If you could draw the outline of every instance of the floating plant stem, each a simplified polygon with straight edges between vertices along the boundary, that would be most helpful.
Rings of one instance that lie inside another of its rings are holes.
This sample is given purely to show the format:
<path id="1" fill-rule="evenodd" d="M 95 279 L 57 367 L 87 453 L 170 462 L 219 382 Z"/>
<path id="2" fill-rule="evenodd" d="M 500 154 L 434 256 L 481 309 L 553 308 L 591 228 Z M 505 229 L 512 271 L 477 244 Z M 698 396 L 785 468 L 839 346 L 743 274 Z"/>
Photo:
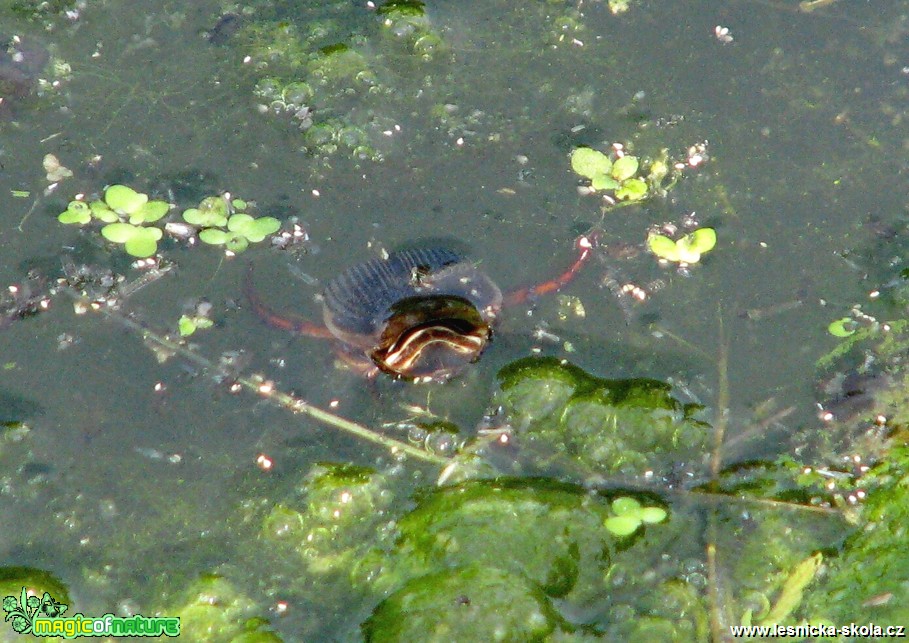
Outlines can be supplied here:
<path id="1" fill-rule="evenodd" d="M 711 473 L 715 483 L 722 466 L 722 456 L 725 439 L 730 399 L 728 376 L 728 355 L 729 345 L 722 319 L 722 307 L 718 308 L 719 340 L 719 352 L 717 362 L 718 390 L 717 413 L 714 425 L 714 447 L 711 459 Z"/>
<path id="2" fill-rule="evenodd" d="M 267 399 L 292 412 L 306 415 L 320 422 L 386 448 L 393 452 L 399 452 L 433 464 L 448 465 L 451 459 L 431 453 L 377 432 L 367 427 L 317 407 L 297 397 L 276 388 L 261 375 L 255 374 L 247 376 L 236 374 L 232 380 L 249 391 Z M 140 336 L 146 343 L 154 345 L 197 365 L 208 371 L 216 371 L 220 368 L 207 358 L 179 343 L 157 333 L 113 307 L 105 306 L 96 307 L 88 305 L 87 309 L 96 311 L 106 318 L 117 323 Z M 76 301 L 91 302 L 82 295 L 69 289 L 63 289 L 65 293 Z"/>
<path id="3" fill-rule="evenodd" d="M 709 486 L 711 491 L 717 491 L 719 475 L 722 463 L 722 452 L 725 435 L 729 397 L 728 370 L 728 347 L 722 315 L 722 308 L 718 307 L 718 319 L 719 333 L 717 367 L 718 387 L 716 419 L 714 425 L 714 443 L 710 461 L 711 482 Z M 728 631 L 727 627 L 731 621 L 728 611 L 729 601 L 719 569 L 717 558 L 718 522 L 715 511 L 710 511 L 708 517 L 707 540 L 707 573 L 711 631 L 716 636 Z"/>
<path id="4" fill-rule="evenodd" d="M 710 623 L 713 640 L 725 641 L 725 633 L 729 632 L 729 625 L 734 622 L 728 611 L 729 602 L 727 593 L 720 583 L 717 562 L 716 532 L 715 523 L 709 526 L 709 540 L 706 551 L 707 557 L 707 568 L 709 583 L 708 591 L 710 612 Z"/>

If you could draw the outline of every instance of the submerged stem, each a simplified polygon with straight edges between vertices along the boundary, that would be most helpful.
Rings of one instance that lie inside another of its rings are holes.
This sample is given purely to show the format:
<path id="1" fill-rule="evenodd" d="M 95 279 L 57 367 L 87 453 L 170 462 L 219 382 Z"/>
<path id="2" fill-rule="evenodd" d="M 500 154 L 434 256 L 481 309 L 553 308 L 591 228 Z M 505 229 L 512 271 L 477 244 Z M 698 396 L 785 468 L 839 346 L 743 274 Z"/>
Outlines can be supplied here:
<path id="1" fill-rule="evenodd" d="M 714 446 L 711 461 L 711 474 L 715 481 L 722 467 L 722 453 L 724 445 L 728 415 L 729 398 L 728 363 L 728 343 L 722 318 L 722 307 L 718 311 L 719 337 L 719 353 L 717 362 L 718 388 L 717 411 L 714 426 Z"/>
<path id="2" fill-rule="evenodd" d="M 446 465 L 450 463 L 450 459 L 424 450 L 382 434 L 362 425 L 315 406 L 302 399 L 275 388 L 264 376 L 257 374 L 247 375 L 233 374 L 233 381 L 247 390 L 267 399 L 292 412 L 306 415 L 322 423 L 388 449 L 393 453 L 401 453 L 433 464 Z M 69 289 L 62 290 L 75 301 L 86 303 L 88 309 L 98 312 L 107 319 L 115 322 L 141 336 L 144 341 L 164 349 L 209 371 L 216 371 L 220 368 L 210 360 L 182 344 L 152 330 L 113 307 L 102 305 L 91 305 L 91 301 L 82 295 Z"/>

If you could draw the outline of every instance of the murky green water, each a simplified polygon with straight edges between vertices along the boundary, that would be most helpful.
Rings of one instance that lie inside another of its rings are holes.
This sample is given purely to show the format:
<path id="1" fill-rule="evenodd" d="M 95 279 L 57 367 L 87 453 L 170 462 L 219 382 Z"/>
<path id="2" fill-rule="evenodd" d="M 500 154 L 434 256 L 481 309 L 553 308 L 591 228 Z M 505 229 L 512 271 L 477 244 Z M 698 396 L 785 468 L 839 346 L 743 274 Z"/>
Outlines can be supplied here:
<path id="1" fill-rule="evenodd" d="M 128 257 L 94 233 L 59 224 L 55 217 L 77 193 L 94 194 L 117 181 L 189 208 L 204 196 L 228 191 L 256 203 L 260 213 L 300 220 L 311 238 L 305 253 L 254 247 L 236 260 L 225 260 L 216 248 L 163 246 L 177 270 L 134 295 L 124 306 L 153 329 L 172 329 L 187 304 L 208 298 L 217 327 L 191 340 L 200 353 L 215 361 L 223 351 L 243 351 L 250 366 L 313 403 L 375 428 L 413 419 L 418 407 L 450 420 L 469 436 L 487 410 L 500 366 L 535 352 L 568 359 L 598 377 L 670 380 L 684 400 L 717 409 L 722 346 L 728 346 L 728 463 L 789 452 L 789 434 L 816 425 L 815 361 L 836 344 L 826 327 L 879 286 L 867 273 L 887 265 L 895 251 L 890 234 L 904 220 L 906 4 L 841 2 L 804 14 L 795 2 L 634 2 L 626 14 L 613 15 L 605 3 L 430 3 L 416 26 L 383 27 L 384 16 L 361 4 L 256 2 L 242 9 L 241 30 L 204 38 L 224 9 L 216 2 L 89 3 L 71 17 L 50 13 L 26 20 L 9 1 L 0 5 L 0 39 L 16 37 L 71 68 L 55 89 L 16 75 L 23 96 L 6 95 L 0 122 L 0 282 L 19 282 L 32 267 L 57 277 L 64 256 L 136 276 Z M 411 506 L 414 491 L 433 486 L 439 469 L 410 460 L 396 463 L 383 450 L 247 395 L 233 395 L 178 358 L 160 364 L 136 334 L 97 316 L 77 316 L 61 296 L 46 313 L 10 324 L 0 335 L 0 409 L 3 421 L 28 425 L 0 444 L 0 562 L 47 569 L 65 581 L 78 610 L 90 614 L 175 611 L 199 574 L 221 574 L 247 602 L 235 615 L 266 617 L 285 640 L 356 640 L 378 597 L 339 578 L 296 570 L 272 550 L 260 527 L 271 506 L 303 497 L 306 474 L 317 461 L 373 466 L 387 476 L 386 523 Z M 557 296 L 505 311 L 492 347 L 466 375 L 442 386 L 417 387 L 381 380 L 370 384 L 337 367 L 329 345 L 264 327 L 244 306 L 242 279 L 251 261 L 262 296 L 276 308 L 319 318 L 318 288 L 347 266 L 420 239 L 457 239 L 505 291 L 552 277 L 573 261 L 575 237 L 596 225 L 604 242 L 577 280 L 562 292 L 583 302 L 584 315 L 561 315 Z M 706 143 L 706 163 L 689 169 L 666 197 L 610 211 L 597 195 L 581 195 L 567 155 L 580 144 L 604 149 L 616 142 L 632 145 L 635 155 L 684 159 L 689 146 Z M 717 229 L 718 246 L 685 276 L 642 250 L 649 227 L 689 219 Z M 254 90 L 265 78 L 297 73 L 313 86 L 309 133 L 289 114 L 276 114 Z M 319 49 L 342 43 L 358 54 L 350 70 L 314 69 Z M 263 53 L 264 34 L 283 33 L 311 61 L 304 74 L 276 46 Z M 50 190 L 41 163 L 51 153 L 76 174 Z M 620 306 L 608 283 L 645 287 L 647 301 Z M 667 477 L 704 474 L 706 461 L 680 463 Z M 343 127 L 336 145 L 318 145 L 315 129 Z M 755 432 L 756 422 L 777 412 L 783 419 Z M 256 467 L 262 452 L 275 462 L 268 474 Z M 595 611 L 591 604 L 573 616 L 577 625 Z M 696 539 L 679 556 L 698 558 Z M 333 614 L 317 596 L 335 596 Z"/>

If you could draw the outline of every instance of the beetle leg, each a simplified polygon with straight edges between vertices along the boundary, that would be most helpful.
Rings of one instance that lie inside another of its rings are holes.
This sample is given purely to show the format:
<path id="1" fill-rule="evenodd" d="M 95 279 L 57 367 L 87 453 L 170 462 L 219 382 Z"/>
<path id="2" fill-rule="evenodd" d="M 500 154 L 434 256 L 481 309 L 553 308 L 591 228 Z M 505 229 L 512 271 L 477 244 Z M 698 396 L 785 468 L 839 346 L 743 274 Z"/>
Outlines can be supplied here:
<path id="1" fill-rule="evenodd" d="M 290 315 L 273 310 L 259 296 L 252 283 L 253 268 L 250 263 L 244 282 L 244 292 L 254 313 L 268 325 L 274 328 L 312 337 L 332 339 L 333 335 L 325 326 L 315 323 L 308 319 L 294 315 Z"/>
<path id="2" fill-rule="evenodd" d="M 597 243 L 598 233 L 594 232 L 580 236 L 575 242 L 575 246 L 578 251 L 578 256 L 570 267 L 563 273 L 556 278 L 514 291 L 506 295 L 503 302 L 507 306 L 522 304 L 531 299 L 560 290 L 575 279 L 590 256 Z"/>

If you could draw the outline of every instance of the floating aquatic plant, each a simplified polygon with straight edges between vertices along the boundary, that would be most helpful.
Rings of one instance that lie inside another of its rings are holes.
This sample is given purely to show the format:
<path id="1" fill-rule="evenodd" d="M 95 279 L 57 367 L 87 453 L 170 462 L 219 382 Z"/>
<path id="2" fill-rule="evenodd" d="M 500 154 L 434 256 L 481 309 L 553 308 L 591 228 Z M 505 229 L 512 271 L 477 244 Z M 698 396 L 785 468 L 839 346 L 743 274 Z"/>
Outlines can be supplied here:
<path id="1" fill-rule="evenodd" d="M 171 207 L 166 201 L 150 200 L 147 194 L 140 193 L 127 186 L 116 184 L 108 187 L 105 191 L 103 199 L 87 203 L 82 200 L 74 200 L 69 203 L 66 211 L 57 216 L 60 223 L 84 225 L 95 219 L 106 224 L 101 230 L 102 236 L 115 243 L 123 244 L 127 253 L 140 259 L 154 255 L 157 251 L 157 243 L 163 235 L 162 231 L 155 227 L 144 227 L 144 224 L 153 223 L 164 217 Z"/>
<path id="2" fill-rule="evenodd" d="M 120 222 L 108 224 L 101 229 L 101 234 L 108 240 L 114 243 L 123 244 L 127 253 L 138 258 L 150 257 L 157 252 L 157 243 L 163 236 L 162 229 L 155 227 L 147 227 Z"/>
<path id="3" fill-rule="evenodd" d="M 75 200 L 70 202 L 66 211 L 58 215 L 58 219 L 61 223 L 68 224 L 74 224 L 83 225 L 88 223 L 92 219 L 91 208 L 87 202 Z"/>
<path id="4" fill-rule="evenodd" d="M 849 317 L 844 317 L 830 323 L 827 328 L 828 332 L 835 337 L 844 338 L 853 335 L 856 331 L 856 321 Z"/>
<path id="5" fill-rule="evenodd" d="M 643 507 L 638 500 L 630 497 L 620 497 L 611 502 L 611 510 L 615 515 L 608 518 L 604 521 L 604 525 L 608 531 L 617 536 L 630 536 L 643 524 L 653 524 L 662 522 L 667 516 L 666 510 L 659 507 Z"/>
<path id="6" fill-rule="evenodd" d="M 231 199 L 225 197 L 208 197 L 201 202 L 198 208 L 192 208 L 185 211 L 182 216 L 187 223 L 203 227 L 199 234 L 199 239 L 204 243 L 212 245 L 224 245 L 227 251 L 236 254 L 244 251 L 250 243 L 260 242 L 280 229 L 280 221 L 272 217 L 254 217 L 242 211 L 247 208 L 247 203 L 240 199 Z"/>
<path id="7" fill-rule="evenodd" d="M 187 315 L 182 315 L 178 322 L 178 329 L 181 336 L 186 337 L 193 335 L 198 330 L 203 330 L 212 327 L 214 322 L 209 318 L 204 316 L 198 315 L 191 316 Z"/>
<path id="8" fill-rule="evenodd" d="M 650 250 L 659 258 L 665 261 L 688 264 L 694 264 L 700 261 L 701 256 L 714 248 L 717 239 L 715 230 L 711 228 L 699 228 L 677 240 L 660 234 L 652 233 L 648 236 L 647 243 Z"/>
<path id="9" fill-rule="evenodd" d="M 123 185 L 112 185 L 106 189 L 103 201 L 96 202 L 92 204 L 93 215 L 102 220 L 110 217 L 104 213 L 105 209 L 112 211 L 121 219 L 126 219 L 130 224 L 139 225 L 157 221 L 167 214 L 170 208 L 170 204 L 164 201 L 149 201 L 148 196 Z"/>
<path id="10" fill-rule="evenodd" d="M 57 217 L 61 223 L 85 225 L 93 218 L 106 223 L 114 223 L 120 221 L 127 221 L 131 224 L 136 225 L 155 222 L 165 216 L 171 207 L 169 203 L 157 200 L 149 201 L 148 196 L 124 185 L 112 185 L 106 189 L 104 199 L 87 203 L 82 200 L 71 201 L 66 210 Z"/>
<path id="11" fill-rule="evenodd" d="M 185 221 L 190 224 L 202 227 L 221 227 L 226 226 L 228 218 L 231 213 L 230 204 L 225 198 L 218 196 L 204 198 L 197 208 L 190 208 L 184 211 L 182 216 Z"/>
<path id="12" fill-rule="evenodd" d="M 648 185 L 646 180 L 637 176 L 640 165 L 638 157 L 627 154 L 613 160 L 605 154 L 591 148 L 581 147 L 574 150 L 571 155 L 572 170 L 591 181 L 591 188 L 595 191 L 613 190 L 616 199 L 634 201 L 642 199 L 648 194 Z"/>
<path id="13" fill-rule="evenodd" d="M 106 224 L 100 233 L 111 242 L 123 244 L 127 253 L 138 258 L 150 257 L 157 252 L 157 243 L 163 236 L 164 231 L 158 227 L 146 225 L 156 223 L 169 212 L 171 205 L 165 201 L 149 200 L 148 196 L 124 185 L 112 185 L 107 188 L 103 199 L 89 203 L 80 199 L 71 201 L 57 219 L 64 224 L 86 225 L 94 219 Z M 272 217 L 254 217 L 244 212 L 249 205 L 242 199 L 231 199 L 229 194 L 204 198 L 198 206 L 184 211 L 183 218 L 187 223 L 200 229 L 199 238 L 203 243 L 225 246 L 226 250 L 235 254 L 244 251 L 249 244 L 259 242 L 280 229 L 280 221 Z M 192 236 L 193 230 L 184 226 L 187 230 L 185 234 L 178 234 L 168 227 L 169 234 L 183 237 Z"/>

